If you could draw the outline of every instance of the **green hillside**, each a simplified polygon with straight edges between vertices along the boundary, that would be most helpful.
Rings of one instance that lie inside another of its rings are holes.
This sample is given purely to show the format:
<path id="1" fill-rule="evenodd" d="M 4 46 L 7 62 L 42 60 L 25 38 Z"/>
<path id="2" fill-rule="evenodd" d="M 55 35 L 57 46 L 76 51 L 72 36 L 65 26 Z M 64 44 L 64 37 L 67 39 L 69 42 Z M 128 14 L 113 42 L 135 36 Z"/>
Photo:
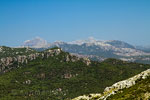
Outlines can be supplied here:
<path id="1" fill-rule="evenodd" d="M 85 94 L 95 93 L 99 93 L 103 92 L 104 88 L 113 84 L 121 80 L 123 80 L 135 75 L 149 68 L 150 68 L 150 65 L 141 64 L 124 62 L 124 61 L 113 59 L 108 59 L 101 63 L 95 61 L 91 61 L 89 66 L 87 63 L 88 60 L 79 58 L 71 55 L 69 53 L 61 51 L 59 54 L 55 54 L 48 57 L 47 59 L 47 57 L 41 58 L 43 57 L 38 57 L 34 60 L 30 61 L 26 64 L 21 64 L 19 68 L 13 69 L 11 71 L 4 74 L 0 75 L 0 100 L 69 100 L 72 98 Z M 41 52 L 42 53 L 47 54 L 48 50 Z M 54 48 L 49 51 L 52 51 L 59 48 Z M 18 65 L 14 65 L 13 67 L 17 66 Z"/>
<path id="2" fill-rule="evenodd" d="M 35 53 L 36 51 L 30 48 L 12 48 L 4 46 L 0 46 L 0 58 L 7 57 L 16 57 L 18 55 L 28 55 L 32 53 Z"/>

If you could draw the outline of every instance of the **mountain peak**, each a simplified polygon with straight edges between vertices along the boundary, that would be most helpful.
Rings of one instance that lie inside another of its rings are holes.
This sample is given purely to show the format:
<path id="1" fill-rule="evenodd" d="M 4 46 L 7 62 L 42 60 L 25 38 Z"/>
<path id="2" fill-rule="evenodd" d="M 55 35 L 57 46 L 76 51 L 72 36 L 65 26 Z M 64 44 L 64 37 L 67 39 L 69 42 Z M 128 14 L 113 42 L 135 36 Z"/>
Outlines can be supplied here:
<path id="1" fill-rule="evenodd" d="M 36 37 L 31 40 L 26 40 L 23 44 L 24 47 L 28 47 L 37 48 L 41 48 L 47 46 L 48 42 L 47 44 L 47 41 L 39 37 Z"/>
<path id="2" fill-rule="evenodd" d="M 70 42 L 70 44 L 74 44 L 81 45 L 85 43 L 93 43 L 98 42 L 96 41 L 98 40 L 93 37 L 89 37 L 86 39 L 82 40 L 78 40 Z"/>
<path id="3" fill-rule="evenodd" d="M 93 42 L 98 41 L 93 37 L 88 37 L 88 39 L 87 39 L 89 42 Z"/>

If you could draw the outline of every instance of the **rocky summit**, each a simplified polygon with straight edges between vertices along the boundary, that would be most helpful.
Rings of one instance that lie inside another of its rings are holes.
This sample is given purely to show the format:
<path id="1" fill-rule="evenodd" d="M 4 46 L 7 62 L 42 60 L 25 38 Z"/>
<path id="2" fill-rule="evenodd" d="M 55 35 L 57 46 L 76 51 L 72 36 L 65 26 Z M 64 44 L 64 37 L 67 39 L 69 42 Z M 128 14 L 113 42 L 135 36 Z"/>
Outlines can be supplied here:
<path id="1" fill-rule="evenodd" d="M 24 41 L 23 46 L 24 47 L 38 48 L 46 47 L 48 45 L 47 41 L 39 37 L 37 37 L 31 40 L 28 40 Z"/>

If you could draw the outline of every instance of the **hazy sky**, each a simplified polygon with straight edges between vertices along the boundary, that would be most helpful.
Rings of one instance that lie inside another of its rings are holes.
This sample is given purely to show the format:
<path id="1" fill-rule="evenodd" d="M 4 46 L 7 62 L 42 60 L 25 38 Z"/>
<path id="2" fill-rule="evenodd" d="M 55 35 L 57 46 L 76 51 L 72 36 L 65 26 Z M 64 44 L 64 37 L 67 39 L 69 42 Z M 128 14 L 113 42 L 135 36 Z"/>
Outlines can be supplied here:
<path id="1" fill-rule="evenodd" d="M 0 45 L 15 46 L 21 45 L 25 40 L 31 39 L 37 36 L 41 37 L 48 41 L 48 42 L 52 42 L 57 40 L 66 41 L 71 41 L 79 39 L 85 39 L 91 36 L 101 40 L 120 40 L 125 41 L 132 44 L 141 45 L 150 45 L 150 0 L 0 0 Z"/>

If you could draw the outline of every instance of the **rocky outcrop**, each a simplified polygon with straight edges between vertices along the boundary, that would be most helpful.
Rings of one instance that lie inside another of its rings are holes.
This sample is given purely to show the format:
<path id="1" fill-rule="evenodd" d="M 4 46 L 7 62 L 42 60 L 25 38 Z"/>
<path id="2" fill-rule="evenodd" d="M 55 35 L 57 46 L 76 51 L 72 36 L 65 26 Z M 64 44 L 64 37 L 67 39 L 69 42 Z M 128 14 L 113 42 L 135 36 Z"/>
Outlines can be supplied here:
<path id="1" fill-rule="evenodd" d="M 150 69 L 149 69 L 145 71 L 144 71 L 139 74 L 134 76 L 134 77 L 129 78 L 129 79 L 118 82 L 109 87 L 106 87 L 103 93 L 104 94 L 93 94 L 81 96 L 78 97 L 71 100 L 105 100 L 111 95 L 113 95 L 117 93 L 117 91 L 122 90 L 120 89 L 128 88 L 136 84 L 137 81 L 140 80 L 146 79 L 149 75 L 150 77 Z M 146 94 L 144 95 L 148 95 L 150 94 Z"/>
<path id="2" fill-rule="evenodd" d="M 59 55 L 62 51 L 62 49 L 58 48 L 57 49 L 53 49 L 47 50 L 43 52 L 37 52 L 32 54 L 26 55 L 19 55 L 15 57 L 11 57 L 1 58 L 0 61 L 0 74 L 3 73 L 7 72 L 12 69 L 15 68 L 19 67 L 24 64 L 26 64 L 30 61 L 32 61 L 40 57 L 40 58 L 44 59 L 43 58 L 53 57 Z M 88 58 L 80 58 L 73 55 L 68 54 L 70 53 L 67 54 L 66 52 L 65 59 L 61 62 L 65 61 L 66 62 L 70 62 L 68 61 L 74 62 L 80 60 L 82 60 L 86 65 L 90 65 L 91 62 L 90 61 Z"/>
<path id="3" fill-rule="evenodd" d="M 140 73 L 140 74 L 137 75 L 133 77 L 123 81 L 118 82 L 109 87 L 106 87 L 104 91 L 104 96 L 100 98 L 106 100 L 107 96 L 108 98 L 109 96 L 114 94 L 118 91 L 125 88 L 128 88 L 136 84 L 136 81 L 143 79 L 146 79 L 149 75 L 150 77 L 150 69 L 149 69 L 145 71 Z"/>
<path id="4" fill-rule="evenodd" d="M 19 65 L 26 64 L 30 61 L 32 61 L 39 57 L 43 58 L 47 58 L 51 56 L 58 55 L 61 53 L 61 49 L 56 49 L 52 50 L 49 50 L 45 52 L 31 54 L 27 56 L 23 55 L 20 56 L 19 54 L 17 57 L 11 57 L 1 58 L 0 61 L 0 73 L 4 73 L 14 68 L 19 67 L 21 66 Z"/>
<path id="5" fill-rule="evenodd" d="M 87 66 L 91 64 L 91 61 L 88 57 L 84 56 L 80 56 L 76 54 L 71 53 L 71 59 L 69 59 L 73 62 L 75 62 L 77 60 L 82 59 L 84 63 L 86 63 Z"/>
<path id="6" fill-rule="evenodd" d="M 88 58 L 84 57 L 86 58 L 83 58 L 84 64 L 85 62 L 87 66 L 91 64 L 91 62 Z"/>
<path id="7" fill-rule="evenodd" d="M 0 45 L 0 51 L 1 53 L 3 49 Z"/>

